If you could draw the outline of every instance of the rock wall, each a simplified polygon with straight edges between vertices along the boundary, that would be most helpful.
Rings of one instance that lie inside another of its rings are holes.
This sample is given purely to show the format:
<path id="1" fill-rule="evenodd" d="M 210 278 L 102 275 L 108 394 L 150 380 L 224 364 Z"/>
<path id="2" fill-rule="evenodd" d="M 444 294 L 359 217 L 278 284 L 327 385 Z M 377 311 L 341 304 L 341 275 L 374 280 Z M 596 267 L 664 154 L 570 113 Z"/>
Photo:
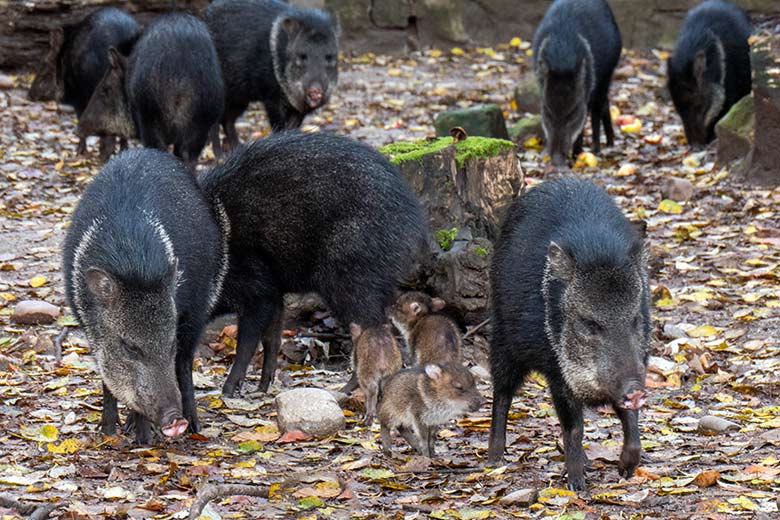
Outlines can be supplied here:
<path id="1" fill-rule="evenodd" d="M 418 48 L 432 46 L 443 48 L 459 45 L 491 45 L 508 41 L 516 35 L 529 40 L 552 0 L 289 0 L 293 4 L 324 8 L 339 14 L 342 26 L 343 44 L 346 51 L 401 53 Z M 173 10 L 186 10 L 197 13 L 207 4 L 209 0 L 0 0 L 0 68 L 28 68 L 44 55 L 48 40 L 48 32 L 52 27 L 79 19 L 97 6 L 110 5 L 122 7 L 146 20 L 158 13 Z M 700 0 L 610 0 L 623 35 L 624 46 L 637 48 L 658 46 L 671 47 L 685 12 Z M 780 15 L 780 0 L 736 0 L 754 16 Z"/>

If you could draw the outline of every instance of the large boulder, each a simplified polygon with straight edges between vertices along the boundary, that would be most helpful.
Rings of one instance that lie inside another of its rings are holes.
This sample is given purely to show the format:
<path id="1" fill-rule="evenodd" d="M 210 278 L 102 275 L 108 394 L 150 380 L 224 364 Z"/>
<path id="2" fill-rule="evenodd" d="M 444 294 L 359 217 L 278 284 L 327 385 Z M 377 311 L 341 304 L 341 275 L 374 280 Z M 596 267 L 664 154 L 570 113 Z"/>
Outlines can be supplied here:
<path id="1" fill-rule="evenodd" d="M 716 124 L 715 131 L 717 139 L 718 160 L 725 163 L 745 158 L 751 150 L 755 136 L 754 132 L 755 116 L 753 97 L 748 95 L 734 105 L 724 117 Z"/>
<path id="2" fill-rule="evenodd" d="M 509 138 L 504 117 L 501 108 L 495 104 L 484 104 L 462 109 L 448 111 L 438 114 L 435 121 L 436 136 L 443 137 L 450 135 L 451 128 L 462 127 L 469 136 L 478 136 L 505 139 Z"/>

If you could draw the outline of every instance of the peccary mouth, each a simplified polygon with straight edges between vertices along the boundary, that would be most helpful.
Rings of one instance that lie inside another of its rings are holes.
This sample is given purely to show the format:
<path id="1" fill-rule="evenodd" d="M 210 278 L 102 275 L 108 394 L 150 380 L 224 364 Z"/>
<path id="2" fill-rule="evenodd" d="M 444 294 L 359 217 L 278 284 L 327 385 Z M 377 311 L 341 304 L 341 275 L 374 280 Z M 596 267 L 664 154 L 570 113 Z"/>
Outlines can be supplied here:
<path id="1" fill-rule="evenodd" d="M 625 396 L 623 401 L 620 406 L 625 409 L 634 410 L 638 410 L 643 407 L 646 401 L 646 393 L 642 390 L 635 390 Z"/>
<path id="2" fill-rule="evenodd" d="M 176 418 L 166 426 L 162 427 L 162 432 L 165 436 L 173 438 L 182 435 L 187 429 L 188 425 L 188 421 L 183 418 Z"/>

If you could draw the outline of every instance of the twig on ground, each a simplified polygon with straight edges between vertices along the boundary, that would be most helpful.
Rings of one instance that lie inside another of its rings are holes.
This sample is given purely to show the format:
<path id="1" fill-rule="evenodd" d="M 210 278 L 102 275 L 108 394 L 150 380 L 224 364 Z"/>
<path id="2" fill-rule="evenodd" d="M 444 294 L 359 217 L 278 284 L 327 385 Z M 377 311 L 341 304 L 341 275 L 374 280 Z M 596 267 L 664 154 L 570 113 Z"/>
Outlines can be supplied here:
<path id="1" fill-rule="evenodd" d="M 39 505 L 31 504 L 23 504 L 18 500 L 8 495 L 0 495 L 0 507 L 2 507 L 16 510 L 22 515 L 29 515 L 29 520 L 46 520 L 52 512 L 58 507 L 58 503 L 47 503 Z"/>
<path id="2" fill-rule="evenodd" d="M 189 519 L 194 520 L 198 518 L 208 503 L 214 499 L 227 496 L 240 495 L 268 498 L 269 494 L 269 487 L 262 486 L 231 484 L 214 485 L 208 484 L 200 489 L 190 511 Z"/>
<path id="3" fill-rule="evenodd" d="M 465 339 L 473 335 L 482 328 L 490 322 L 490 318 L 485 319 L 485 320 L 473 327 L 468 331 L 464 334 L 463 339 Z"/>

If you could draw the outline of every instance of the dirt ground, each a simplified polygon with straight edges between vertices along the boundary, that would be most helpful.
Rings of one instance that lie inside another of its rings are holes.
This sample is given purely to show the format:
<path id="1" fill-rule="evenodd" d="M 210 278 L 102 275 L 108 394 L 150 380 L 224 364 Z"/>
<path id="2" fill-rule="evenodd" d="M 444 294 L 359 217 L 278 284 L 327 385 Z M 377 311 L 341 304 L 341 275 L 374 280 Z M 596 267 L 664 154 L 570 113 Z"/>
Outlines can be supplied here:
<path id="1" fill-rule="evenodd" d="M 574 172 L 604 185 L 628 214 L 646 219 L 654 255 L 653 285 L 655 339 L 649 379 L 650 401 L 640 416 L 644 455 L 638 475 L 626 481 L 618 476 L 616 463 L 622 439 L 619 421 L 609 411 L 591 410 L 586 419 L 586 449 L 596 469 L 588 475 L 590 492 L 577 495 L 566 489 L 562 456 L 556 446 L 560 430 L 543 380 L 534 377 L 523 386 L 510 415 L 508 452 L 504 467 L 485 467 L 490 405 L 441 431 L 435 460 L 416 457 L 399 441 L 392 461 L 378 450 L 378 425 L 367 429 L 360 421 L 359 398 L 348 405 L 347 429 L 324 440 L 278 439 L 273 397 L 286 388 L 305 385 L 337 390 L 349 376 L 344 370 L 327 371 L 344 360 L 323 361 L 323 353 L 345 343 L 331 317 L 321 312 L 286 331 L 285 352 L 315 354 L 298 365 L 288 363 L 267 396 L 252 392 L 260 373 L 252 373 L 240 399 L 226 399 L 219 392 L 232 355 L 231 327 L 212 326 L 196 362 L 195 380 L 203 433 L 149 447 L 136 447 L 127 436 L 107 438 L 97 432 L 101 389 L 85 339 L 65 309 L 59 250 L 70 215 L 90 178 L 98 171 L 96 142 L 86 157 L 75 156 L 74 114 L 52 103 L 40 104 L 25 100 L 30 76 L 15 76 L 16 88 L 0 91 L 0 437 L 0 493 L 31 503 L 57 502 L 53 518 L 186 518 L 197 491 L 207 484 L 234 483 L 270 486 L 268 498 L 220 497 L 205 510 L 206 518 L 576 518 L 780 518 L 778 495 L 780 488 L 780 356 L 780 191 L 745 187 L 728 167 L 717 163 L 712 148 L 691 154 L 684 145 L 682 128 L 665 94 L 661 53 L 625 53 L 610 94 L 613 104 L 623 114 L 635 115 L 643 121 L 639 132 L 618 132 L 616 145 L 604 153 L 596 167 L 577 167 Z M 523 47 L 505 45 L 496 48 L 425 52 L 404 59 L 369 55 L 344 60 L 338 93 L 326 109 L 305 121 L 307 126 L 347 135 L 374 145 L 432 135 L 432 116 L 447 108 L 489 101 L 502 105 L 512 123 L 520 117 L 511 107 L 512 89 L 530 61 Z M 34 298 L 61 306 L 67 316 L 51 326 L 18 326 L 9 319 L 17 301 Z M 545 179 L 545 164 L 534 141 L 519 144 L 519 159 L 532 183 Z M 695 185 L 692 200 L 681 205 L 662 203 L 661 188 L 670 178 L 687 179 Z M 239 127 L 243 139 L 262 136 L 268 128 L 261 108 L 248 113 Z M 716 415 L 735 423 L 723 433 L 708 436 L 697 430 L 700 416 Z M 487 339 L 480 332 L 469 339 L 467 357 L 484 368 Z M 501 500 L 508 494 L 529 487 L 539 492 L 532 506 Z M 489 380 L 479 384 L 483 396 L 491 396 Z M 66 328 L 69 332 L 58 353 L 57 343 Z"/>

